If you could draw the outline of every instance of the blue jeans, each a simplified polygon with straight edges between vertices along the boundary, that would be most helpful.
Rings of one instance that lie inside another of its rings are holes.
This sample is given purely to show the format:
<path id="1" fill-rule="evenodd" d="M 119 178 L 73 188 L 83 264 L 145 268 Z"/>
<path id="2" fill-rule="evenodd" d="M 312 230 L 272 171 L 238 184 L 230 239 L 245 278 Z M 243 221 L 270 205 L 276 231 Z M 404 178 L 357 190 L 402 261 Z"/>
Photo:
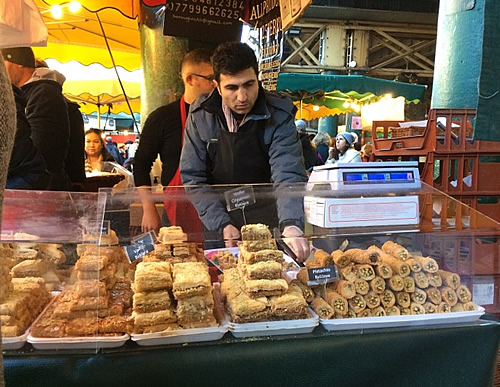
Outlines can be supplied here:
<path id="1" fill-rule="evenodd" d="M 22 176 L 14 176 L 7 179 L 6 186 L 7 189 L 30 190 L 42 190 L 46 189 L 49 179 L 49 175 L 47 174 L 40 175 L 39 173 L 29 173 Z"/>

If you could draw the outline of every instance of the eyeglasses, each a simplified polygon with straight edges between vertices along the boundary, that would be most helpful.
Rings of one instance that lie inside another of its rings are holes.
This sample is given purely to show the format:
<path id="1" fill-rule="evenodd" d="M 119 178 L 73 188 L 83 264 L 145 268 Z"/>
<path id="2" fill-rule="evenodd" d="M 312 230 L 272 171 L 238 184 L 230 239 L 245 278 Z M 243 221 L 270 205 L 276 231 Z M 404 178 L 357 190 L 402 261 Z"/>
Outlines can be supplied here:
<path id="1" fill-rule="evenodd" d="M 216 78 L 212 75 L 203 75 L 194 73 L 192 74 L 191 75 L 199 77 L 205 79 L 210 82 L 213 82 L 215 79 Z"/>

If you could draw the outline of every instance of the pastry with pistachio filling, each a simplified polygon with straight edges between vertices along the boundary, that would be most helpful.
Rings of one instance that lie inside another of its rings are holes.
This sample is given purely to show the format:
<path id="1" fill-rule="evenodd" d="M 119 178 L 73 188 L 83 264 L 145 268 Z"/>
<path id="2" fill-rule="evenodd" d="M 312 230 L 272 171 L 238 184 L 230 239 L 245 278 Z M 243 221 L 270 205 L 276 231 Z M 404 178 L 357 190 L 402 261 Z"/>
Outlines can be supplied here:
<path id="1" fill-rule="evenodd" d="M 333 308 L 322 298 L 319 297 L 315 297 L 312 302 L 311 306 L 315 313 L 322 319 L 330 319 L 334 316 L 335 312 Z"/>
<path id="2" fill-rule="evenodd" d="M 392 241 L 386 241 L 382 246 L 382 250 L 388 254 L 389 254 L 401 260 L 406 260 L 410 258 L 410 255 L 407 249 L 401 245 Z"/>

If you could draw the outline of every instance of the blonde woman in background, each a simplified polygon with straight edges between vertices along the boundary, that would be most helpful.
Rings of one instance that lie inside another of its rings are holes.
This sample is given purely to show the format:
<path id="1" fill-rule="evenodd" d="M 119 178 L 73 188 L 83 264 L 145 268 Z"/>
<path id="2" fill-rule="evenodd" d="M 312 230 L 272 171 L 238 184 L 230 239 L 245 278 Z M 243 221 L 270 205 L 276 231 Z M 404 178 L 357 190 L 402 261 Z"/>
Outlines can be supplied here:
<path id="1" fill-rule="evenodd" d="M 317 152 L 318 165 L 322 165 L 326 163 L 329 155 L 329 148 L 331 141 L 331 137 L 327 132 L 321 131 L 316 134 L 312 141 L 316 148 Z"/>

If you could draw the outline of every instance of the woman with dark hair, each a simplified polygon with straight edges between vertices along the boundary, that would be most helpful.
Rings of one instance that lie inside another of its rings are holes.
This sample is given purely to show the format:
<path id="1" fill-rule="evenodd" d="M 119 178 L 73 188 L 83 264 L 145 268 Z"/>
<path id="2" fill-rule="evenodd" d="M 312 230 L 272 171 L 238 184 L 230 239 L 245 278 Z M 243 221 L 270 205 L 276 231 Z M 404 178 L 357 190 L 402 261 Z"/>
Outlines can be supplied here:
<path id="1" fill-rule="evenodd" d="M 102 161 L 115 161 L 113 157 L 109 153 L 106 149 L 104 143 L 102 131 L 98 129 L 90 129 L 85 132 L 85 153 L 86 157 L 85 164 L 85 169 L 86 173 L 90 173 L 94 171 L 100 172 L 102 169 Z"/>
<path id="2" fill-rule="evenodd" d="M 359 153 L 354 147 L 355 139 L 354 135 L 348 132 L 343 132 L 338 134 L 337 133 L 335 147 L 338 152 L 338 160 L 335 160 L 334 156 L 331 154 L 327 162 L 329 164 L 337 162 L 342 163 L 357 162 L 361 162 L 361 158 Z"/>

